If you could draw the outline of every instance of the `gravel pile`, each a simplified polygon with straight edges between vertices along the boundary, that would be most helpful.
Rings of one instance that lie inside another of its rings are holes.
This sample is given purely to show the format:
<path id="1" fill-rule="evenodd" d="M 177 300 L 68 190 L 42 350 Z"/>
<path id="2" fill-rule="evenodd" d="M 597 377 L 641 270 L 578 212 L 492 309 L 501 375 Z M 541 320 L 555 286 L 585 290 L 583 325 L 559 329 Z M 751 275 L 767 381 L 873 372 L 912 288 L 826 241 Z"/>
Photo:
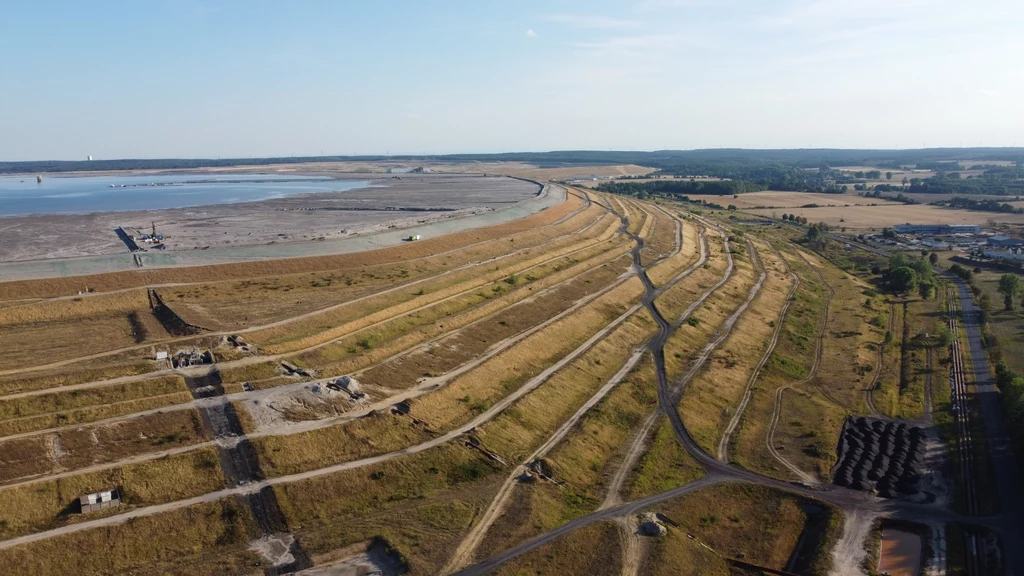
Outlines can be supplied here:
<path id="1" fill-rule="evenodd" d="M 833 483 L 837 485 L 863 491 L 876 491 L 879 496 L 893 498 L 918 494 L 922 472 L 921 465 L 923 458 L 923 429 L 892 421 L 862 418 L 848 419 L 841 435 L 838 454 L 839 460 L 834 472 Z"/>

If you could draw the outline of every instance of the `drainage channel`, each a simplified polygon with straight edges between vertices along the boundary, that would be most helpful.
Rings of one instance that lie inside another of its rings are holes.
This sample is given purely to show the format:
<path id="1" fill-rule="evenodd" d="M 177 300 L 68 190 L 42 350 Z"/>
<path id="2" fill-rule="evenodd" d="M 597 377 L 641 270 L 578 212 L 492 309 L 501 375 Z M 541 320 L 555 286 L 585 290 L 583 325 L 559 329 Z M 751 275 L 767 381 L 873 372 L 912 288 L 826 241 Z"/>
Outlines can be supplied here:
<path id="1" fill-rule="evenodd" d="M 272 487 L 266 487 L 259 491 L 236 497 L 249 508 L 263 535 L 252 546 L 264 557 L 268 564 L 264 569 L 265 576 L 274 576 L 295 572 L 312 566 L 311 560 L 293 534 L 288 533 L 287 524 Z M 221 468 L 230 487 L 236 487 L 263 479 L 256 450 L 244 435 L 240 420 L 233 404 L 227 401 L 198 407 L 204 431 L 216 441 Z M 214 368 L 204 375 L 185 377 L 187 385 L 194 399 L 212 398 L 225 395 L 219 371 Z"/>

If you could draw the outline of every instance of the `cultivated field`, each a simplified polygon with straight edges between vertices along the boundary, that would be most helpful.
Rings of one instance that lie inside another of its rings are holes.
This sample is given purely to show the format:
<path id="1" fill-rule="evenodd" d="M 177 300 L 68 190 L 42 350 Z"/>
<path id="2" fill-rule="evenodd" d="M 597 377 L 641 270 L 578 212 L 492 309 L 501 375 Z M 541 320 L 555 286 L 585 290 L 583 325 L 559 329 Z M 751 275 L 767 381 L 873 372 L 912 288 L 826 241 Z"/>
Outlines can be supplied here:
<path id="1" fill-rule="evenodd" d="M 938 223 L 983 225 L 995 215 L 990 213 L 922 205 L 904 205 L 884 202 L 874 206 L 861 205 L 811 208 L 791 208 L 788 212 L 807 218 L 809 222 L 824 222 L 832 226 L 861 231 L 876 230 L 901 224 L 929 224 Z M 1014 214 L 1000 214 L 998 220 L 1017 225 L 1024 224 L 1024 215 Z M 764 216 L 781 215 L 782 209 L 750 209 L 750 213 Z"/>

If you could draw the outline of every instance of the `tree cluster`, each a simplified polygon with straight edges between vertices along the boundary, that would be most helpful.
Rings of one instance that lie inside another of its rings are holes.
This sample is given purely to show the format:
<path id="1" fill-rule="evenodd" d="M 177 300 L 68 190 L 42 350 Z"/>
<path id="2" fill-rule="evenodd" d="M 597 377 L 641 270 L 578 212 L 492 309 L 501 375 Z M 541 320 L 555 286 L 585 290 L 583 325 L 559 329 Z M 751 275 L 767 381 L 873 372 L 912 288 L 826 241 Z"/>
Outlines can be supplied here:
<path id="1" fill-rule="evenodd" d="M 1000 397 L 1005 411 L 1008 430 L 1013 447 L 1017 454 L 1024 454 L 1024 378 L 1014 372 L 1003 362 L 998 362 L 996 366 L 996 383 L 1000 390 Z"/>
<path id="2" fill-rule="evenodd" d="M 808 222 L 807 218 L 802 216 L 798 216 L 794 214 L 783 214 L 782 218 L 783 220 L 806 225 Z"/>
<path id="3" fill-rule="evenodd" d="M 915 292 L 922 298 L 927 299 L 934 295 L 936 284 L 931 263 L 923 257 L 919 258 L 912 257 L 902 252 L 897 252 L 891 256 L 887 267 L 883 272 L 883 281 L 888 289 L 895 294 L 909 295 Z"/>
<path id="4" fill-rule="evenodd" d="M 1004 296 L 1004 304 L 1005 310 L 1014 310 L 1016 299 L 1024 295 L 1024 287 L 1018 274 L 1007 273 L 1002 275 L 999 281 L 998 292 Z"/>
<path id="5" fill-rule="evenodd" d="M 995 200 L 988 199 L 982 200 L 978 200 L 957 196 L 945 201 L 939 201 L 932 203 L 937 205 L 976 211 L 1019 214 L 1024 213 L 1024 209 L 1012 205 L 1008 203 L 1001 203 Z"/>
<path id="6" fill-rule="evenodd" d="M 758 185 L 749 181 L 737 180 L 707 181 L 659 180 L 648 182 L 632 182 L 624 181 L 602 182 L 596 188 L 600 191 L 639 197 L 653 195 L 681 196 L 690 194 L 725 195 L 731 196 L 747 192 L 759 191 L 763 189 Z"/>
<path id="7" fill-rule="evenodd" d="M 952 274 L 960 278 L 969 283 L 972 282 L 973 276 L 973 272 L 969 269 L 964 267 L 959 264 L 954 264 L 947 270 Z"/>

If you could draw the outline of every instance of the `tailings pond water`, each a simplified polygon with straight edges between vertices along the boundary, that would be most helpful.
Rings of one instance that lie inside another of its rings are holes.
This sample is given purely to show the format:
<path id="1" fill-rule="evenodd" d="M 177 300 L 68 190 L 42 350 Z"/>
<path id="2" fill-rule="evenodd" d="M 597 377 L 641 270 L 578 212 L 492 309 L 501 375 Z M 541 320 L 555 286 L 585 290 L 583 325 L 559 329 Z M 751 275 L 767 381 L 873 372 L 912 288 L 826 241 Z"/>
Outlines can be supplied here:
<path id="1" fill-rule="evenodd" d="M 919 576 L 922 556 L 922 546 L 921 537 L 914 533 L 889 527 L 883 527 L 878 573 L 883 574 L 888 574 L 892 576 Z"/>
<path id="2" fill-rule="evenodd" d="M 338 180 L 327 177 L 260 174 L 203 174 L 173 175 L 154 175 L 65 176 L 43 175 L 42 182 L 37 182 L 36 175 L 0 176 L 0 216 L 166 209 L 264 200 L 302 194 L 350 190 L 368 186 L 364 181 Z"/>

